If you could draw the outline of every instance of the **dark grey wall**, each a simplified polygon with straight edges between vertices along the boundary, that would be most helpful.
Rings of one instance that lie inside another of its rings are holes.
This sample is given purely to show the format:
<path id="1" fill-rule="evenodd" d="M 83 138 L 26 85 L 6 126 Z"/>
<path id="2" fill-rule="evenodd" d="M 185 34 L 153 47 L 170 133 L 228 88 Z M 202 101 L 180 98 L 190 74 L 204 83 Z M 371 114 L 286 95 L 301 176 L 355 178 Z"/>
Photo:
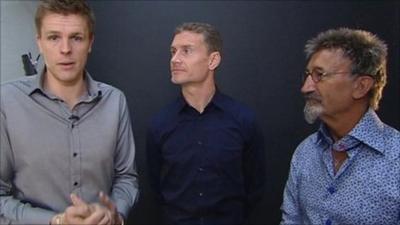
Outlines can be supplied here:
<path id="1" fill-rule="evenodd" d="M 370 30 L 386 41 L 389 47 L 389 60 L 388 65 L 389 81 L 378 113 L 385 122 L 399 129 L 400 125 L 399 76 L 400 2 L 368 1 L 309 1 L 305 2 L 299 1 L 91 1 L 97 18 L 96 38 L 88 69 L 96 79 L 112 84 L 125 92 L 129 103 L 137 146 L 137 160 L 140 177 L 141 198 L 132 212 L 128 224 L 157 224 L 158 220 L 157 212 L 158 208 L 154 201 L 148 184 L 145 161 L 145 132 L 150 116 L 174 98 L 179 89 L 170 83 L 169 62 L 169 47 L 174 26 L 186 21 L 200 21 L 210 23 L 218 27 L 224 37 L 225 51 L 222 65 L 217 74 L 219 86 L 222 91 L 251 106 L 257 113 L 266 138 L 268 186 L 266 190 L 266 197 L 251 219 L 249 224 L 277 224 L 280 219 L 281 196 L 287 176 L 291 156 L 298 143 L 312 132 L 316 126 L 307 125 L 302 118 L 303 101 L 299 91 L 301 84 L 301 77 L 305 64 L 303 49 L 306 40 L 327 29 L 345 26 Z"/>

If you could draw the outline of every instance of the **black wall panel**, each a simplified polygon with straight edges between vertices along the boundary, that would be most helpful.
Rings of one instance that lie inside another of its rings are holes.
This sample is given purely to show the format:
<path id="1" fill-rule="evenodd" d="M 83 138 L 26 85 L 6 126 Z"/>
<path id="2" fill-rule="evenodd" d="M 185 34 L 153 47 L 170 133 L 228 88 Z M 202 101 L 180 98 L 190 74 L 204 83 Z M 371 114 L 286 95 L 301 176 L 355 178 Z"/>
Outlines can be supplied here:
<path id="1" fill-rule="evenodd" d="M 265 134 L 267 157 L 268 186 L 266 190 L 266 197 L 256 210 L 250 219 L 249 224 L 277 224 L 280 219 L 280 209 L 283 188 L 286 181 L 291 155 L 298 144 L 316 129 L 317 125 L 310 126 L 303 120 L 302 111 L 304 102 L 300 93 L 301 77 L 305 64 L 303 49 L 306 40 L 329 28 L 345 27 L 365 29 L 377 34 L 381 38 L 389 45 L 388 82 L 378 113 L 385 122 L 400 130 L 400 91 L 399 87 L 400 33 L 400 3 L 396 1 L 199 1 L 91 1 L 97 20 L 95 42 L 88 66 L 88 70 L 96 79 L 116 86 L 126 94 L 130 109 L 137 147 L 137 163 L 140 176 L 140 198 L 129 219 L 128 224 L 159 224 L 159 206 L 154 202 L 147 178 L 145 159 L 145 134 L 150 117 L 175 97 L 180 89 L 170 83 L 169 62 L 169 47 L 175 26 L 183 22 L 198 21 L 214 24 L 220 30 L 224 39 L 224 54 L 222 63 L 217 73 L 217 81 L 221 90 L 253 108 L 257 113 Z"/>

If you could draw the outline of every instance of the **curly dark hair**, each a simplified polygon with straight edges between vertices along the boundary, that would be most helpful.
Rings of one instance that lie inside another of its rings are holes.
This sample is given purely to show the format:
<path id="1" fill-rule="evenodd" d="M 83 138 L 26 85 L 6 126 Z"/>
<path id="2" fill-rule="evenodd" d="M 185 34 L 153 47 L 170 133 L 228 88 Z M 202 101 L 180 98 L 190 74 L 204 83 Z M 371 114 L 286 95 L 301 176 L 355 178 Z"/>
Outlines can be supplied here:
<path id="1" fill-rule="evenodd" d="M 379 102 L 382 96 L 382 92 L 387 80 L 386 69 L 387 47 L 385 43 L 375 35 L 367 31 L 345 28 L 334 29 L 328 30 L 319 34 L 314 38 L 306 42 L 305 49 L 307 61 L 317 52 L 324 49 L 341 49 L 344 55 L 352 61 L 352 73 L 354 76 L 361 75 L 368 75 L 374 78 L 375 82 L 374 87 L 370 90 L 369 95 L 370 99 L 369 104 L 373 109 L 378 110 Z"/>

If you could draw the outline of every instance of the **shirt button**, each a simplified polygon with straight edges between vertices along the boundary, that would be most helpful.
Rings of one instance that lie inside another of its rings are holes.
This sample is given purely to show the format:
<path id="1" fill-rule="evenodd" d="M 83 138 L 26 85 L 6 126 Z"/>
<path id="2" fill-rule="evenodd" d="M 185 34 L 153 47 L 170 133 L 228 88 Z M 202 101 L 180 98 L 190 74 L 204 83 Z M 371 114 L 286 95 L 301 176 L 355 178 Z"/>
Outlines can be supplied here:
<path id="1" fill-rule="evenodd" d="M 333 187 L 329 187 L 328 190 L 330 194 L 333 194 L 335 192 L 335 188 Z"/>
<path id="2" fill-rule="evenodd" d="M 202 141 L 198 141 L 198 143 L 197 141 L 198 145 L 202 145 L 203 144 Z"/>
<path id="3" fill-rule="evenodd" d="M 74 182 L 74 186 L 77 186 L 78 184 L 78 182 Z"/>
<path id="4" fill-rule="evenodd" d="M 73 157 L 76 157 L 78 155 L 75 151 L 73 154 Z"/>
<path id="5" fill-rule="evenodd" d="M 203 172 L 204 170 L 201 166 L 200 168 L 199 166 L 198 171 Z"/>
<path id="6" fill-rule="evenodd" d="M 329 219 L 327 219 L 325 223 L 325 225 L 332 225 L 332 221 Z"/>
<path id="7" fill-rule="evenodd" d="M 200 191 L 199 196 L 203 196 L 203 193 L 201 192 Z"/>

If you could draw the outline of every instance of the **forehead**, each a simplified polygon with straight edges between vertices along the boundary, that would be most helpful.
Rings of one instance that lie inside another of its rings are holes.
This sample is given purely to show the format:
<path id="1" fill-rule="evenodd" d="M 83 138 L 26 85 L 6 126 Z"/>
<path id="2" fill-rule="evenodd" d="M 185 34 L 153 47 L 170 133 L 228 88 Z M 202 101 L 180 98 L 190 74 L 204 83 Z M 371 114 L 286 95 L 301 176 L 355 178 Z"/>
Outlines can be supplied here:
<path id="1" fill-rule="evenodd" d="M 342 68 L 351 67 L 352 62 L 348 57 L 344 55 L 343 51 L 340 49 L 322 49 L 313 54 L 310 59 L 307 66 L 309 70 L 310 69 L 318 68 L 325 69 L 338 69 Z"/>
<path id="2" fill-rule="evenodd" d="M 187 31 L 184 31 L 175 35 L 171 45 L 173 47 L 192 46 L 204 45 L 205 43 L 203 34 Z"/>
<path id="3" fill-rule="evenodd" d="M 77 14 L 69 14 L 63 15 L 65 14 L 50 13 L 46 13 L 42 20 L 41 32 L 84 32 L 88 31 L 88 25 L 86 20 L 84 16 Z"/>

